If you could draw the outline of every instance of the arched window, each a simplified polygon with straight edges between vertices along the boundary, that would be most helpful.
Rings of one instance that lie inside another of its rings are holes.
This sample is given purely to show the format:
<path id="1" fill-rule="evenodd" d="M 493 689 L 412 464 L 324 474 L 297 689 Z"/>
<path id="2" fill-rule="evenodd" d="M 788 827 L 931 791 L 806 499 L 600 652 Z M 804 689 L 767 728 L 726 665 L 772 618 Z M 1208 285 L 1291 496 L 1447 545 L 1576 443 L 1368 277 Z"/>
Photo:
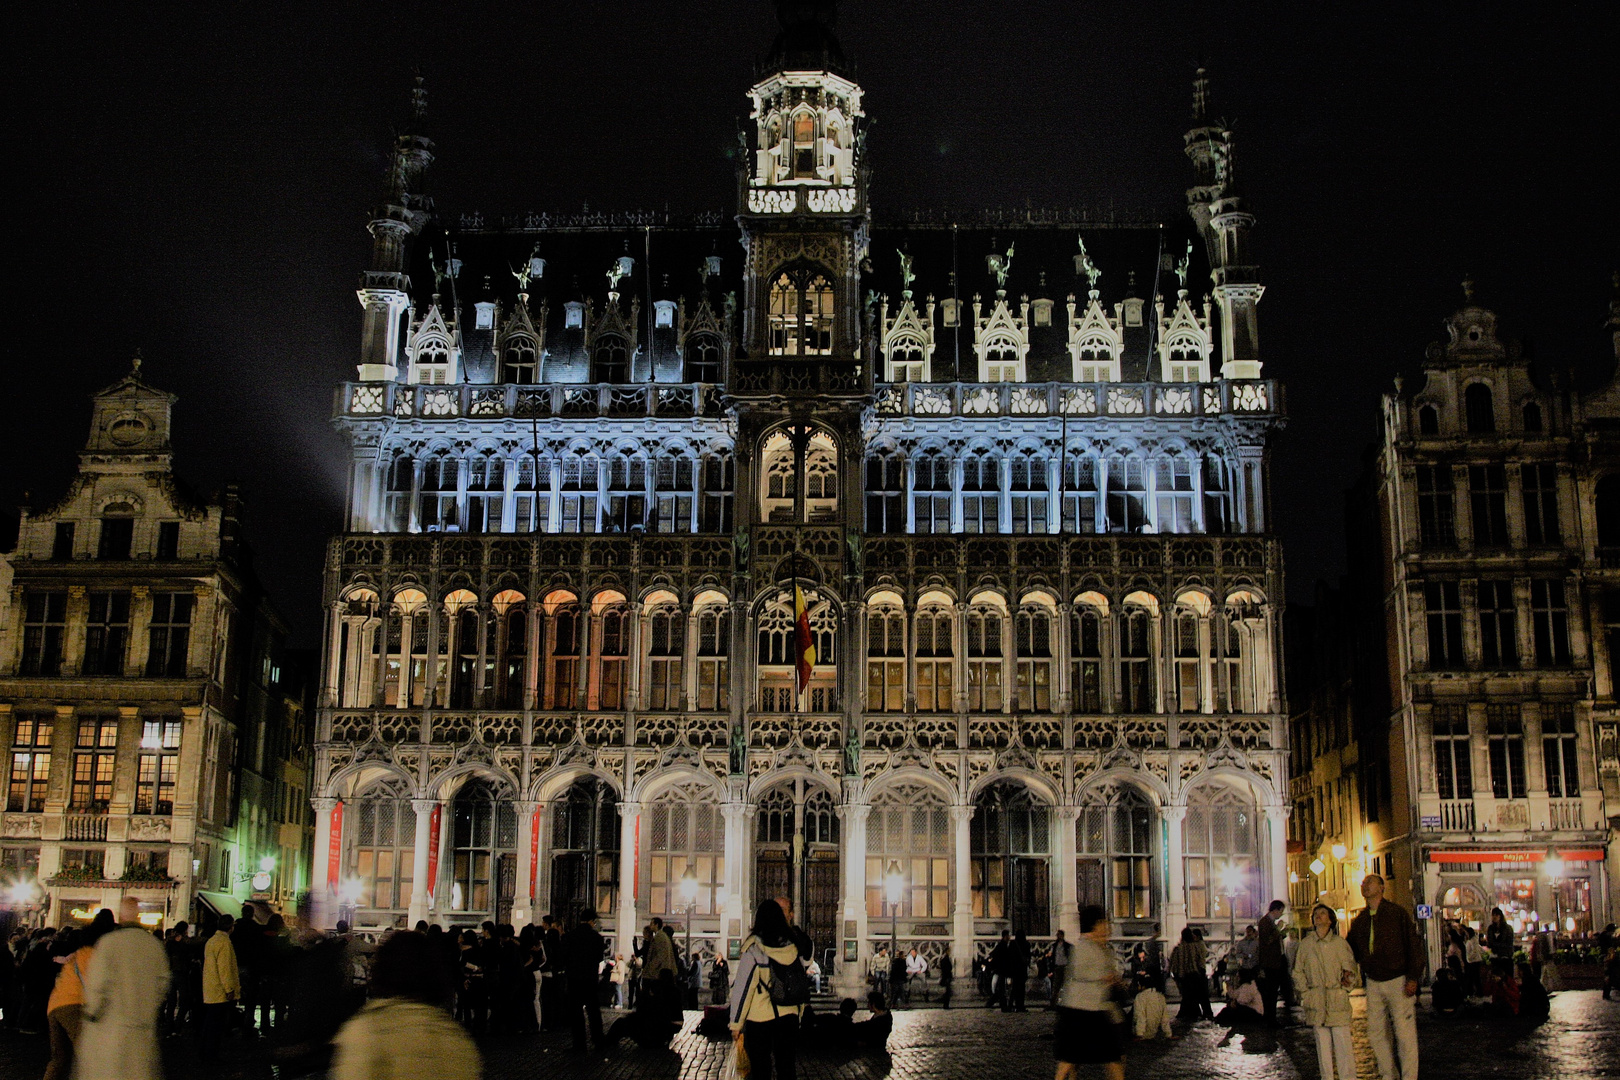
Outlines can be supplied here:
<path id="1" fill-rule="evenodd" d="M 1049 900 L 1050 808 L 1033 797 L 1029 790 L 1020 784 L 1003 781 L 987 787 L 975 801 L 975 810 L 970 829 L 972 908 L 975 918 L 1010 920 L 1012 932 L 1042 937 L 1049 932 Z"/>
<path id="2" fill-rule="evenodd" d="M 1020 712 L 1047 712 L 1051 711 L 1052 669 L 1052 625 L 1054 613 L 1051 607 L 1037 601 L 1026 601 L 1017 613 L 1015 625 L 1016 689 L 1016 710 Z"/>
<path id="3" fill-rule="evenodd" d="M 826 355 L 832 352 L 834 332 L 834 292 L 827 278 L 813 271 L 806 270 L 793 273 L 780 273 L 772 285 L 769 296 L 769 351 L 771 355 L 799 356 L 804 355 Z"/>
<path id="4" fill-rule="evenodd" d="M 723 600 L 717 599 L 706 604 L 700 595 L 697 617 L 696 689 L 697 697 L 694 708 L 708 711 L 729 709 L 729 650 L 731 619 L 729 607 Z"/>
<path id="5" fill-rule="evenodd" d="M 1541 433 L 1543 429 L 1542 409 L 1536 401 L 1527 401 L 1522 408 L 1523 428 L 1526 433 Z"/>
<path id="6" fill-rule="evenodd" d="M 1437 435 L 1439 431 L 1439 417 L 1437 408 L 1431 404 L 1425 404 L 1418 409 L 1419 433 L 1425 435 Z"/>
<path id="7" fill-rule="evenodd" d="M 385 504 L 385 514 L 392 531 L 403 532 L 409 528 L 409 506 L 415 478 L 415 460 L 410 454 L 400 453 L 394 460 L 389 470 Z"/>
<path id="8" fill-rule="evenodd" d="M 493 597 L 494 616 L 489 620 L 487 653 L 489 672 L 487 676 L 494 688 L 494 707 L 515 709 L 525 707 L 524 687 L 527 667 L 527 614 L 525 598 L 514 590 L 506 590 Z"/>
<path id="9" fill-rule="evenodd" d="M 901 712 L 905 706 L 905 655 L 904 632 L 905 614 L 900 607 L 886 604 L 869 608 L 867 620 L 867 710 L 874 712 Z"/>
<path id="10" fill-rule="evenodd" d="M 793 174 L 795 178 L 816 178 L 815 122 L 813 116 L 808 113 L 802 113 L 792 117 L 793 147 Z"/>
<path id="11" fill-rule="evenodd" d="M 905 531 L 904 482 L 904 460 L 899 451 L 870 452 L 866 460 L 866 532 L 870 534 L 901 533 Z"/>
<path id="12" fill-rule="evenodd" d="M 733 529 L 733 457 L 728 450 L 705 456 L 702 463 L 702 497 L 699 528 L 702 532 L 728 534 Z"/>
<path id="13" fill-rule="evenodd" d="M 913 459 L 913 488 L 914 529 L 917 534 L 950 533 L 950 506 L 952 489 L 949 457 L 940 450 L 920 454 Z"/>
<path id="14" fill-rule="evenodd" d="M 469 458 L 468 506 L 465 532 L 471 533 L 500 532 L 504 486 L 504 460 L 495 456 L 494 450 L 486 450 Z"/>
<path id="15" fill-rule="evenodd" d="M 1070 641 L 1072 664 L 1072 693 L 1076 712 L 1096 714 L 1103 711 L 1102 679 L 1102 612 L 1097 608 L 1087 603 L 1076 603 L 1072 609 Z"/>
<path id="16" fill-rule="evenodd" d="M 594 701 L 589 707 L 607 710 L 624 709 L 631 631 L 632 615 L 629 607 L 621 601 L 615 601 L 601 608 L 599 617 L 598 648 Z"/>
<path id="17" fill-rule="evenodd" d="M 1155 816 L 1150 802 L 1134 788 L 1119 784 L 1094 793 L 1086 799 L 1076 823 L 1077 835 L 1079 903 L 1103 906 L 1114 920 L 1152 918 L 1155 913 L 1153 843 Z"/>
<path id="18" fill-rule="evenodd" d="M 697 334 L 688 339 L 686 346 L 685 381 L 701 383 L 717 383 L 721 381 L 722 369 L 722 355 L 719 339 L 711 334 Z"/>
<path id="19" fill-rule="evenodd" d="M 598 529 L 598 459 L 586 451 L 580 450 L 565 454 L 560 461 L 560 531 L 568 533 L 595 533 Z"/>
<path id="20" fill-rule="evenodd" d="M 413 882 L 415 815 L 403 785 L 384 782 L 376 785 L 354 799 L 348 808 L 354 822 L 350 836 L 347 864 L 350 876 L 358 880 L 361 889 L 355 904 L 358 910 L 385 913 L 403 913 L 408 906 Z M 365 922 L 393 921 L 386 917 Z"/>
<path id="21" fill-rule="evenodd" d="M 805 458 L 805 487 L 806 509 L 812 520 L 829 517 L 836 511 L 837 491 L 837 455 L 829 439 L 820 434 L 812 436 Z"/>
<path id="22" fill-rule="evenodd" d="M 1172 633 L 1179 711 L 1184 712 L 1199 712 L 1202 704 L 1202 671 L 1204 652 L 1200 631 L 1200 619 L 1197 611 L 1178 605 L 1173 612 Z"/>
<path id="23" fill-rule="evenodd" d="M 450 906 L 453 911 L 490 915 L 495 922 L 507 922 L 514 894 L 517 835 L 516 809 L 511 792 L 499 791 L 487 780 L 475 779 L 467 783 L 456 795 L 452 807 L 452 885 Z"/>
<path id="24" fill-rule="evenodd" d="M 593 381 L 600 383 L 625 383 L 629 381 L 628 351 L 625 339 L 615 334 L 604 334 L 595 339 L 593 353 Z"/>
<path id="25" fill-rule="evenodd" d="M 579 667 L 581 638 L 584 627 L 582 610 L 570 595 L 560 598 L 548 598 L 547 606 L 551 609 L 549 647 L 551 677 L 548 681 L 545 707 L 549 709 L 571 709 L 576 707 L 579 683 Z"/>
<path id="26" fill-rule="evenodd" d="M 1009 457 L 1010 477 L 1012 532 L 1016 534 L 1039 534 L 1047 532 L 1048 490 L 1047 459 L 1034 449 L 1026 448 Z"/>
<path id="27" fill-rule="evenodd" d="M 537 352 L 536 343 L 526 336 L 514 336 L 506 342 L 502 355 L 502 382 L 529 385 L 538 383 Z"/>
<path id="28" fill-rule="evenodd" d="M 1191 456 L 1182 454 L 1165 454 L 1156 459 L 1156 530 L 1160 533 L 1187 534 L 1195 531 L 1193 511 L 1195 498 L 1193 478 L 1194 460 Z"/>
<path id="29" fill-rule="evenodd" d="M 1003 707 L 1003 660 L 1002 631 L 1003 611 L 997 604 L 979 603 L 970 606 L 966 614 L 968 710 L 974 712 L 1001 712 Z"/>
<path id="30" fill-rule="evenodd" d="M 480 645 L 480 613 L 474 605 L 459 607 L 452 620 L 453 644 L 450 650 L 452 667 L 451 674 L 450 708 L 470 709 L 475 707 Z"/>
<path id="31" fill-rule="evenodd" d="M 1227 532 L 1233 519 L 1231 511 L 1233 493 L 1231 483 L 1231 473 L 1223 459 L 1216 454 L 1210 453 L 1203 458 L 1204 533 L 1221 534 Z"/>
<path id="32" fill-rule="evenodd" d="M 646 707 L 651 711 L 674 711 L 680 708 L 680 700 L 683 683 L 686 618 L 679 608 L 671 603 L 658 606 L 649 616 L 649 684 Z"/>
<path id="33" fill-rule="evenodd" d="M 767 440 L 763 457 L 763 469 L 765 480 L 763 516 L 767 521 L 791 522 L 797 491 L 797 477 L 791 441 L 784 435 L 776 433 Z"/>
<path id="34" fill-rule="evenodd" d="M 806 843 L 817 843 L 838 844 L 840 834 L 839 821 L 834 800 L 828 792 L 818 788 L 806 798 L 803 809 L 803 827 Z"/>
<path id="35" fill-rule="evenodd" d="M 1595 511 L 1599 548 L 1620 548 L 1620 474 L 1610 474 L 1599 480 L 1595 488 Z"/>
<path id="36" fill-rule="evenodd" d="M 774 788 L 761 798 L 757 815 L 755 842 L 764 843 L 792 843 L 795 831 L 795 807 L 793 790 L 791 784 Z"/>
<path id="37" fill-rule="evenodd" d="M 1142 458 L 1133 455 L 1111 460 L 1107 474 L 1108 492 L 1108 505 L 1107 510 L 1110 532 L 1138 533 L 1143 532 L 1147 525 L 1146 501 L 1147 497 Z"/>
<path id="38" fill-rule="evenodd" d="M 1091 534 L 1097 532 L 1097 459 L 1089 453 L 1075 452 L 1066 455 L 1063 463 L 1063 531 L 1076 534 Z"/>
<path id="39" fill-rule="evenodd" d="M 1189 792 L 1187 812 L 1183 828 L 1184 868 L 1187 916 L 1191 920 L 1206 920 L 1214 938 L 1226 935 L 1229 917 L 1241 920 L 1256 917 L 1263 907 L 1258 869 L 1258 842 L 1255 804 L 1251 798 L 1232 787 L 1217 783 L 1204 783 Z"/>
<path id="40" fill-rule="evenodd" d="M 724 887 L 724 823 L 720 807 L 710 786 L 696 781 L 666 790 L 654 799 L 650 814 L 649 912 L 661 916 L 684 915 L 689 909 L 680 883 L 689 876 L 697 883 L 694 914 L 709 915 L 721 910 L 717 892 Z"/>
<path id="41" fill-rule="evenodd" d="M 954 645 L 951 609 L 943 604 L 920 605 L 915 619 L 916 689 L 916 707 L 919 712 L 948 712 L 954 709 L 953 694 Z"/>
<path id="42" fill-rule="evenodd" d="M 658 457 L 654 462 L 656 513 L 656 530 L 661 533 L 688 533 L 693 531 L 697 464 L 693 459 L 683 454 Z"/>
<path id="43" fill-rule="evenodd" d="M 560 914 L 577 912 L 582 905 L 591 904 L 600 912 L 611 912 L 617 907 L 619 876 L 619 845 L 620 829 L 616 795 L 611 786 L 593 777 L 576 781 L 551 803 L 551 910 Z"/>
<path id="44" fill-rule="evenodd" d="M 869 918 L 879 918 L 892 914 L 885 894 L 888 874 L 899 874 L 903 884 L 897 915 L 902 918 L 944 919 L 950 916 L 952 828 L 947 804 L 933 788 L 899 783 L 882 791 L 873 799 L 867 822 L 866 869 L 866 905 Z"/>
<path id="45" fill-rule="evenodd" d="M 1129 713 L 1146 713 L 1155 711 L 1152 649 L 1151 645 L 1153 620 L 1151 612 L 1145 608 L 1134 604 L 1122 607 L 1116 620 L 1118 631 L 1118 691 L 1120 698 L 1120 710 Z"/>
<path id="46" fill-rule="evenodd" d="M 420 524 L 424 531 L 454 530 L 458 526 L 457 507 L 460 459 L 441 449 L 424 462 L 421 486 L 421 505 Z"/>
<path id="47" fill-rule="evenodd" d="M 963 478 L 961 495 L 963 528 L 966 533 L 998 533 L 1000 529 L 999 511 L 1000 505 L 999 457 L 987 448 L 979 448 L 964 455 L 962 459 Z"/>
<path id="48" fill-rule="evenodd" d="M 1493 399 L 1489 385 L 1477 382 L 1469 385 L 1465 391 L 1465 409 L 1467 430 L 1471 434 L 1482 434 L 1495 432 Z"/>
<path id="49" fill-rule="evenodd" d="M 628 533 L 634 528 L 644 528 L 647 522 L 646 460 L 638 454 L 622 453 L 609 459 L 608 478 L 609 482 L 606 503 L 604 507 L 602 531 L 613 533 Z"/>

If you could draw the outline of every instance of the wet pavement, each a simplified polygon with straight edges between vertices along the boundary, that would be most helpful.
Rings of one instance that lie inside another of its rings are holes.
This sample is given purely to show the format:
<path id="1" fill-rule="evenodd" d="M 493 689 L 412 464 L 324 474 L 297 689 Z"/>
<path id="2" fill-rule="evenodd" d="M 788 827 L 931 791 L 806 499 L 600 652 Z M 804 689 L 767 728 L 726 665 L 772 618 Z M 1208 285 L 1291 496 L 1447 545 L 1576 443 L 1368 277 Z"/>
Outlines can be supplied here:
<path id="1" fill-rule="evenodd" d="M 1569 991 L 1553 995 L 1550 1020 L 1538 1028 L 1482 1010 L 1449 1018 L 1436 1016 L 1425 1004 L 1418 1013 L 1423 1080 L 1576 1080 L 1620 1077 L 1620 1001 L 1603 1001 L 1598 991 Z M 979 1008 L 943 1010 L 925 1008 L 897 1012 L 888 1056 L 832 1054 L 806 1048 L 799 1057 L 799 1075 L 807 1080 L 880 1080 L 885 1077 L 936 1080 L 992 1080 L 1052 1077 L 1051 1014 L 1045 1010 L 1011 1015 Z M 730 1080 L 730 1043 L 711 1041 L 695 1031 L 698 1013 L 689 1013 L 687 1025 L 666 1051 L 643 1050 L 628 1041 L 609 1053 L 573 1053 L 567 1033 L 481 1039 L 488 1080 L 527 1080 L 554 1075 L 579 1080 Z M 1208 1022 L 1176 1027 L 1178 1040 L 1133 1043 L 1128 1053 L 1127 1076 L 1177 1078 L 1272 1078 L 1318 1080 L 1313 1034 L 1305 1026 L 1235 1032 Z M 280 1080 L 283 1074 L 265 1060 L 262 1041 L 228 1040 L 226 1068 L 206 1071 L 197 1066 L 191 1039 L 172 1039 L 165 1046 L 170 1080 Z M 48 1056 L 43 1038 L 0 1034 L 0 1079 L 39 1080 Z M 1366 1042 L 1363 1001 L 1356 997 L 1355 1044 L 1361 1078 L 1377 1077 Z M 1096 1066 L 1082 1069 L 1082 1076 L 1101 1075 Z"/>

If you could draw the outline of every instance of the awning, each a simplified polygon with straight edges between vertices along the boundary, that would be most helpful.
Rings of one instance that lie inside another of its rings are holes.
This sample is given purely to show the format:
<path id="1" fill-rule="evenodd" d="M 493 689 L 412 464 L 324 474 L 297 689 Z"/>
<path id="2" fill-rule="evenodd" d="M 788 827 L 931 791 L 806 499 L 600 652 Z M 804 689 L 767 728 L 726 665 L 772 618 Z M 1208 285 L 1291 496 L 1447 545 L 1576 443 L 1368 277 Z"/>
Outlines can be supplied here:
<path id="1" fill-rule="evenodd" d="M 1527 850 L 1492 849 L 1488 850 L 1461 850 L 1429 851 L 1428 861 L 1434 863 L 1540 862 L 1547 858 L 1547 850 L 1542 848 Z M 1607 855 L 1600 849 L 1573 849 L 1557 851 L 1558 856 L 1565 861 L 1603 862 Z"/>
<path id="2" fill-rule="evenodd" d="M 230 893 L 199 891 L 196 896 L 217 914 L 230 916 L 234 919 L 240 919 L 242 912 L 242 902 Z"/>

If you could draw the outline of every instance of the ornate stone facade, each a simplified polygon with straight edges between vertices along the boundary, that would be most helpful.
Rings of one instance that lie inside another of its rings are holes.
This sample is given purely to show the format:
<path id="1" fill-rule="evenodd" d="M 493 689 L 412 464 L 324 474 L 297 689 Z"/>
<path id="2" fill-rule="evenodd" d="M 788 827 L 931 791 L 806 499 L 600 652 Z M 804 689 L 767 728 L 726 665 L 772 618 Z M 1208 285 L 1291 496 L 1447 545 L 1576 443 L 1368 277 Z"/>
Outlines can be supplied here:
<path id="1" fill-rule="evenodd" d="M 1211 200 L 1237 205 L 1223 181 L 1194 188 L 1186 257 L 1163 257 L 1158 223 L 1072 216 L 874 219 L 868 208 L 864 110 L 821 5 L 788 5 L 770 71 L 750 92 L 756 126 L 743 159 L 736 224 L 652 217 L 528 220 L 498 231 L 463 213 L 452 243 L 438 217 L 416 218 L 413 254 L 388 247 L 369 276 L 399 282 L 400 341 L 369 336 L 360 380 L 338 390 L 335 421 L 353 446 L 349 530 L 330 545 L 318 774 L 317 886 L 358 922 L 534 920 L 592 902 L 621 940 L 653 915 L 693 926 L 704 948 L 736 947 L 757 900 L 784 894 L 843 978 L 853 978 L 886 936 L 966 956 L 1006 927 L 1046 939 L 1090 901 L 1109 905 L 1122 940 L 1175 935 L 1189 919 L 1226 934 L 1230 900 L 1247 919 L 1284 888 L 1287 757 L 1278 663 L 1282 557 L 1268 526 L 1266 453 L 1282 417 L 1281 387 L 1261 378 L 1250 309 L 1241 358 L 1210 336 L 1233 311 L 1225 300 L 1194 310 L 1188 282 L 1195 240 L 1216 282 L 1253 276 L 1233 261 L 1251 218 L 1207 214 Z M 794 588 L 802 589 L 815 661 L 797 686 Z M 1191 154 L 1201 176 L 1227 137 L 1200 117 Z M 377 219 L 405 220 L 422 199 L 407 185 Z M 410 284 L 451 265 L 430 296 Z M 401 154 L 432 145 L 406 135 Z"/>

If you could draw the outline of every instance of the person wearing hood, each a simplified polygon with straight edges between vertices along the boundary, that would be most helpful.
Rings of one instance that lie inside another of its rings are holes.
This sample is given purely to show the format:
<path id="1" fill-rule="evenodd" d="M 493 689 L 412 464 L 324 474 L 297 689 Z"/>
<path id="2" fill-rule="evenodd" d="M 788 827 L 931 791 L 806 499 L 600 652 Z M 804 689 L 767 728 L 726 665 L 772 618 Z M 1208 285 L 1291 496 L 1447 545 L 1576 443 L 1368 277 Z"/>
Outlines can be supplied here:
<path id="1" fill-rule="evenodd" d="M 798 944 L 781 906 L 771 899 L 759 904 L 750 936 L 744 941 L 729 1004 L 729 1025 L 735 1040 L 740 1040 L 750 1063 L 750 1080 L 795 1080 L 797 1032 L 802 1006 L 772 1001 L 773 964 L 785 967 L 803 963 Z"/>
<path id="2" fill-rule="evenodd" d="M 340 1029 L 336 1036 L 329 1080 L 415 1080 L 426 1076 L 441 1080 L 478 1080 L 481 1072 L 480 1055 L 472 1039 L 444 1008 L 453 991 L 452 972 L 424 935 L 404 930 L 394 934 L 376 950 L 371 969 L 371 1000 Z"/>

